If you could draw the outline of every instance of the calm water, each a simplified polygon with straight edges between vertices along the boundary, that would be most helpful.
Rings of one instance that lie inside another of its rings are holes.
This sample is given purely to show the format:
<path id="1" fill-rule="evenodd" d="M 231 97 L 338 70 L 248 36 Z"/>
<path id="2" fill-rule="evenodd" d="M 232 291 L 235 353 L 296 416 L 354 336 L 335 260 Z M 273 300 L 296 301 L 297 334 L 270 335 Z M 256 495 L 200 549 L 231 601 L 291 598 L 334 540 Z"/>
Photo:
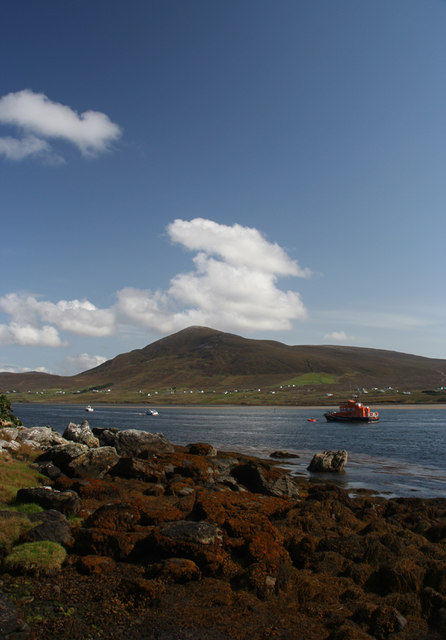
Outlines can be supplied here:
<path id="1" fill-rule="evenodd" d="M 79 423 L 87 419 L 91 427 L 117 427 L 121 429 L 133 428 L 162 433 L 174 444 L 187 444 L 193 442 L 208 442 L 221 449 L 232 450 L 266 456 L 278 448 L 300 455 L 287 466 L 296 474 L 302 476 L 310 476 L 306 469 L 314 453 L 328 449 L 347 449 L 349 458 L 345 473 L 339 476 L 329 475 L 330 479 L 353 491 L 359 488 L 367 488 L 391 496 L 446 497 L 446 407 L 439 409 L 380 409 L 380 422 L 373 424 L 328 423 L 323 416 L 324 410 L 316 409 L 262 407 L 258 408 L 238 407 L 207 408 L 160 407 L 158 416 L 146 416 L 144 408 L 124 406 L 97 406 L 93 413 L 85 413 L 85 407 L 77 405 L 62 405 L 18 404 L 13 407 L 15 415 L 28 427 L 49 425 L 62 434 L 69 421 Z M 307 418 L 316 418 L 318 422 L 308 422 Z"/>

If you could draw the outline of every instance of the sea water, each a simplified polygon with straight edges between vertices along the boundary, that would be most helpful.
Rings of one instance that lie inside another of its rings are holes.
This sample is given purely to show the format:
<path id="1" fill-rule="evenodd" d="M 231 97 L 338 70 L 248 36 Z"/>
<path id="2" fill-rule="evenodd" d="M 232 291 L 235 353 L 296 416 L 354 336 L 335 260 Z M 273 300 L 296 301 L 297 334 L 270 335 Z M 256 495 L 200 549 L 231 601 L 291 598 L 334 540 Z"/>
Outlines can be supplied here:
<path id="1" fill-rule="evenodd" d="M 231 450 L 266 457 L 276 450 L 283 450 L 299 456 L 283 462 L 293 474 L 302 477 L 330 479 L 353 493 L 360 489 L 369 489 L 387 496 L 446 497 L 446 408 L 380 408 L 380 422 L 368 424 L 336 423 L 326 421 L 321 408 L 227 407 L 157 407 L 159 416 L 146 415 L 144 407 L 130 406 L 94 406 L 94 413 L 86 413 L 84 406 L 71 405 L 15 404 L 13 408 L 14 414 L 28 427 L 49 425 L 62 434 L 70 421 L 77 423 L 87 420 L 91 427 L 116 427 L 120 429 L 132 428 L 162 433 L 174 444 L 184 445 L 194 442 L 207 442 L 222 450 Z M 343 474 L 310 474 L 307 469 L 313 455 L 319 451 L 346 449 L 350 455 Z M 310 423 L 309 418 L 317 420 Z"/>

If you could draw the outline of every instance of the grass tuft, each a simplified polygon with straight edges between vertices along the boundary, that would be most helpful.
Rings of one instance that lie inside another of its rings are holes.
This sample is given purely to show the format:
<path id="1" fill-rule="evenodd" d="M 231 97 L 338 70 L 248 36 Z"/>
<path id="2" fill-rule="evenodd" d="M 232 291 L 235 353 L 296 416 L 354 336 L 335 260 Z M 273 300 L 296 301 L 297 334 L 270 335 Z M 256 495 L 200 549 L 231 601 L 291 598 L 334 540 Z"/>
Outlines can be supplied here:
<path id="1" fill-rule="evenodd" d="M 21 544 L 13 548 L 13 549 L 5 559 L 4 563 L 6 570 L 20 572 L 37 572 L 50 573 L 60 569 L 66 557 L 66 550 L 60 544 L 49 541 L 40 541 Z"/>

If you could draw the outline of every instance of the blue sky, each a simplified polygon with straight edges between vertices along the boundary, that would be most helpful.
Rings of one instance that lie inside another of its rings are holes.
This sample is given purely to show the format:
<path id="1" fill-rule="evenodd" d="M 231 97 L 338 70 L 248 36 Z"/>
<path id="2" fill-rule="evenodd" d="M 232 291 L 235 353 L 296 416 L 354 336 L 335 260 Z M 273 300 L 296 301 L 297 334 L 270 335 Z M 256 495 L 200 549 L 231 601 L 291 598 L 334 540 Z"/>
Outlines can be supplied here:
<path id="1" fill-rule="evenodd" d="M 301 0 L 130 0 L 124 2 L 105 0 L 3 0 L 0 7 L 0 206 L 2 221 L 2 249 L 0 256 L 0 371 L 41 370 L 72 374 L 194 324 L 208 326 L 247 337 L 273 339 L 290 344 L 345 344 L 446 358 L 445 243 L 445 117 L 446 3 L 439 0 Z"/>

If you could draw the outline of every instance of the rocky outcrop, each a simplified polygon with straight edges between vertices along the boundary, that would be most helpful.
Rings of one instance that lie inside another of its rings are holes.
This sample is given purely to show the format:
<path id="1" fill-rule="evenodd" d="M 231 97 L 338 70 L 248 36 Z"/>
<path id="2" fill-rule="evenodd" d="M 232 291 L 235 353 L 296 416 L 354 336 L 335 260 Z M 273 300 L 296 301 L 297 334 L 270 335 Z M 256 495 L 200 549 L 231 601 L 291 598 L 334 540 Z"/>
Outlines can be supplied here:
<path id="1" fill-rule="evenodd" d="M 73 491 L 61 491 L 48 487 L 36 487 L 34 488 L 23 488 L 18 491 L 16 497 L 17 502 L 22 503 L 36 503 L 45 509 L 56 510 L 64 514 L 76 514 L 80 509 L 80 500 L 78 495 Z"/>
<path id="2" fill-rule="evenodd" d="M 54 477 L 53 488 L 32 494 L 20 493 L 21 498 L 40 502 L 46 510 L 31 517 L 35 526 L 24 531 L 22 540 L 51 539 L 67 547 L 70 554 L 62 572 L 53 616 L 47 616 L 53 585 L 35 578 L 35 597 L 28 610 L 21 604 L 25 618 L 39 621 L 31 626 L 34 640 L 49 638 L 121 637 L 123 633 L 133 638 L 157 637 L 223 640 L 274 637 L 337 640 L 440 640 L 446 633 L 446 500 L 389 499 L 365 493 L 355 499 L 342 489 L 319 478 L 310 481 L 293 477 L 275 462 L 216 450 L 201 443 L 182 447 L 166 446 L 164 437 L 156 454 L 152 448 L 126 447 L 119 451 L 109 443 L 118 443 L 117 433 L 107 430 L 98 435 L 99 448 L 73 442 L 54 446 L 42 454 L 41 469 L 60 470 Z M 47 501 L 58 494 L 76 496 L 81 521 L 67 533 L 67 504 Z M 104 450 L 112 455 L 110 469 L 101 465 L 97 477 L 93 457 Z M 336 452 L 324 452 L 325 458 L 337 470 Z M 4 585 L 13 592 L 15 576 L 3 576 Z"/>
<path id="3" fill-rule="evenodd" d="M 338 473 L 343 471 L 348 459 L 348 452 L 345 450 L 340 450 L 336 451 L 325 451 L 315 454 L 308 467 L 308 470 L 312 472 L 333 472 Z"/>
<path id="4" fill-rule="evenodd" d="M 81 425 L 70 422 L 66 428 L 63 434 L 63 438 L 69 441 L 79 442 L 88 446 L 89 447 L 99 447 L 99 440 L 93 433 L 87 421 L 83 421 Z"/>

